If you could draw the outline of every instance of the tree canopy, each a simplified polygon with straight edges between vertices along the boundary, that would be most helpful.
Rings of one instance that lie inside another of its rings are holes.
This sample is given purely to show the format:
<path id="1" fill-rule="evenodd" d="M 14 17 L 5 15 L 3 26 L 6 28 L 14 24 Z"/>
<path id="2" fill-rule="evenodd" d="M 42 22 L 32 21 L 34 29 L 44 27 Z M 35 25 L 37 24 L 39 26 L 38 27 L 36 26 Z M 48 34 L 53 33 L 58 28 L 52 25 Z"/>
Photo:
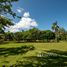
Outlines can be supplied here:
<path id="1" fill-rule="evenodd" d="M 4 14 L 9 14 L 13 16 L 15 18 L 17 16 L 15 12 L 13 12 L 12 8 L 12 4 L 13 2 L 17 2 L 19 0 L 0 0 L 0 33 L 3 33 L 6 26 L 13 25 L 12 21 L 4 16 Z"/>
<path id="2" fill-rule="evenodd" d="M 14 13 L 12 9 L 12 4 L 13 2 L 17 2 L 19 0 L 0 0 L 0 15 L 10 13 L 8 14 L 12 15 L 14 18 L 16 15 L 15 11 Z"/>
<path id="3" fill-rule="evenodd" d="M 8 25 L 13 25 L 12 21 L 9 19 L 3 16 L 0 16 L 0 33 L 4 32 L 5 27 L 10 26 Z"/>

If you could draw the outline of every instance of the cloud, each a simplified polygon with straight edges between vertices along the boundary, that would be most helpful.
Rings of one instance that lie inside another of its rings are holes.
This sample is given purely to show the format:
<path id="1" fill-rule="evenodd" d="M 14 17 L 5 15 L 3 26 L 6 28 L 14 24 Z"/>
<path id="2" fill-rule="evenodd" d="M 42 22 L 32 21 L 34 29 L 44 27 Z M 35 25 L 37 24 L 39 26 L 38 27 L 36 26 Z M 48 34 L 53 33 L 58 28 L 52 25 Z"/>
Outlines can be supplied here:
<path id="1" fill-rule="evenodd" d="M 19 13 L 21 13 L 25 10 L 22 8 L 18 8 L 17 11 Z"/>
<path id="2" fill-rule="evenodd" d="M 30 16 L 29 12 L 25 12 L 23 16 L 24 17 L 30 17 Z"/>
<path id="3" fill-rule="evenodd" d="M 23 30 L 27 30 L 34 27 L 37 27 L 38 25 L 36 21 L 34 19 L 30 18 L 30 16 L 29 12 L 25 12 L 23 15 L 23 16 L 20 21 L 13 26 L 11 26 L 8 28 L 6 29 L 9 30 L 11 32 L 17 32 Z"/>

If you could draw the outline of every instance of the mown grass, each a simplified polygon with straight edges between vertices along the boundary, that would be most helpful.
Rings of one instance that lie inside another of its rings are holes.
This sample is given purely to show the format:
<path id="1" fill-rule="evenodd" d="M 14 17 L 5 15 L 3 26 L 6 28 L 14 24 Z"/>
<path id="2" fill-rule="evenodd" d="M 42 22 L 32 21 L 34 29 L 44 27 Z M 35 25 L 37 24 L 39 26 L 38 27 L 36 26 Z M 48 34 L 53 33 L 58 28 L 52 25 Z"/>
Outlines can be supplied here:
<path id="1" fill-rule="evenodd" d="M 0 67 L 3 67 L 1 66 L 6 65 L 8 67 L 11 65 L 15 64 L 17 61 L 21 61 L 26 59 L 23 57 L 27 57 L 36 56 L 38 52 L 39 53 L 45 51 L 55 50 L 62 51 L 67 51 L 67 42 L 51 43 L 11 43 L 13 42 L 10 43 L 6 44 L 8 43 L 4 44 L 0 44 Z M 30 49 L 33 45 L 34 49 L 32 50 Z M 25 46 L 27 47 L 24 47 Z"/>

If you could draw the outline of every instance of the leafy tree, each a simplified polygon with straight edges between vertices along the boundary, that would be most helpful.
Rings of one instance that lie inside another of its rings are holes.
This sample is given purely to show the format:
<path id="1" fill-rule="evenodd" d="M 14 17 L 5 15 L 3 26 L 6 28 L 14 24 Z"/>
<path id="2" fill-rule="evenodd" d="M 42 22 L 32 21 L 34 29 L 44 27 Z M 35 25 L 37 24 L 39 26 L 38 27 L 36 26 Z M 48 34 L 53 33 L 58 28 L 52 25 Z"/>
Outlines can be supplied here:
<path id="1" fill-rule="evenodd" d="M 8 32 L 5 33 L 5 41 L 13 41 L 14 39 L 14 33 L 12 33 L 8 31 Z"/>
<path id="2" fill-rule="evenodd" d="M 3 33 L 5 28 L 6 27 L 10 25 L 13 25 L 12 21 L 9 19 L 3 16 L 0 16 L 0 33 Z"/>
<path id="3" fill-rule="evenodd" d="M 46 32 L 46 35 L 45 36 L 48 42 L 53 39 L 55 39 L 55 35 L 52 31 L 48 30 L 44 31 Z"/>
<path id="4" fill-rule="evenodd" d="M 4 38 L 5 38 L 4 34 L 0 34 L 0 43 L 4 42 Z"/>
<path id="5" fill-rule="evenodd" d="M 7 18 L 3 16 L 0 16 L 0 38 L 1 36 L 0 41 L 2 41 L 3 42 L 5 37 L 4 33 L 5 27 L 10 26 L 8 25 L 13 25 L 13 24 L 10 19 Z"/>
<path id="6" fill-rule="evenodd" d="M 15 18 L 16 17 L 16 13 L 14 12 L 13 12 L 12 8 L 12 4 L 13 2 L 17 2 L 19 0 L 0 0 L 0 36 L 3 34 L 6 26 L 13 25 L 13 24 L 10 19 L 7 18 L 2 15 L 7 14 L 9 14 L 13 16 Z M 2 38 L 3 39 L 1 36 L 0 41 L 1 39 Z M 17 15 L 17 17 L 18 17 L 18 16 Z"/>
<path id="7" fill-rule="evenodd" d="M 45 41 L 49 41 L 55 38 L 55 34 L 51 31 L 50 30 L 42 31 L 36 28 L 32 28 L 34 29 L 26 30 L 28 31 L 18 32 L 14 33 L 15 40 L 18 42 L 24 42 L 22 41 L 27 42 L 35 42 L 38 41 L 36 42 L 47 40 Z"/>
<path id="8" fill-rule="evenodd" d="M 34 41 L 39 40 L 39 30 L 36 28 L 35 28 L 22 32 L 18 32 L 14 34 L 15 36 L 15 38 L 18 42 L 23 41 L 31 42 Z"/>
<path id="9" fill-rule="evenodd" d="M 13 12 L 12 8 L 12 4 L 13 2 L 17 2 L 19 0 L 0 0 L 0 32 L 4 32 L 3 31 L 5 27 L 5 26 L 12 25 L 12 24 L 11 20 L 3 16 L 5 14 L 9 14 L 13 16 L 14 18 L 16 15 L 17 14 Z"/>
<path id="10" fill-rule="evenodd" d="M 46 31 L 41 31 L 39 38 L 40 36 L 40 40 L 42 40 L 47 42 L 53 39 L 55 39 L 55 35 L 52 31 L 48 30 L 44 30 Z"/>
<path id="11" fill-rule="evenodd" d="M 23 39 L 23 32 L 16 32 L 15 34 L 14 32 L 14 37 L 17 42 L 21 42 Z"/>
<path id="12" fill-rule="evenodd" d="M 60 40 L 66 40 L 66 32 L 64 28 L 59 28 L 59 36 Z"/>
<path id="13" fill-rule="evenodd" d="M 19 0 L 0 0 L 0 15 L 4 14 L 8 14 L 8 13 L 14 17 L 16 16 L 16 12 L 15 14 L 12 9 L 12 4 L 13 2 L 17 2 Z"/>
<path id="14" fill-rule="evenodd" d="M 40 30 L 36 29 L 38 28 L 34 28 L 29 30 L 30 34 L 30 36 L 31 40 L 35 40 L 33 41 L 39 40 Z"/>

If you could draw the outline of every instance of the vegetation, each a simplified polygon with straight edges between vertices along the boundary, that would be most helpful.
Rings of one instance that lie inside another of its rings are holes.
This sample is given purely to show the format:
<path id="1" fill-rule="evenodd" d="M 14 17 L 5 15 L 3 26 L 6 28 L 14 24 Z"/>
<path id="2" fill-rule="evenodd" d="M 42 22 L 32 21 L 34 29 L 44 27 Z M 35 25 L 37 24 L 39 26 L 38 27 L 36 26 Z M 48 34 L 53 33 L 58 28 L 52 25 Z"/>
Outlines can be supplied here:
<path id="1" fill-rule="evenodd" d="M 13 2 L 17 2 L 19 0 L 0 0 L 0 15 L 5 14 L 9 14 L 13 16 L 14 18 L 16 15 L 16 14 L 12 9 L 12 4 Z"/>
<path id="2" fill-rule="evenodd" d="M 18 67 L 22 66 L 25 67 L 33 67 L 31 66 L 35 67 L 40 66 L 40 67 L 44 66 L 45 67 L 50 67 L 48 66 L 53 67 L 60 67 L 58 66 L 62 67 L 63 65 L 63 67 L 67 66 L 66 62 L 67 64 L 67 42 L 52 43 L 17 43 L 9 42 L 11 43 L 0 44 L 0 67 L 4 66 L 8 67 L 12 66 L 15 67 L 15 65 Z"/>
<path id="3" fill-rule="evenodd" d="M 57 21 L 53 23 L 51 28 L 53 29 L 51 30 L 40 30 L 36 28 L 33 28 L 25 31 L 19 32 L 9 32 L 11 31 L 5 32 L 5 28 L 11 26 L 9 25 L 14 25 L 10 19 L 4 16 L 5 14 L 9 14 L 13 17 L 16 18 L 14 17 L 19 17 L 20 19 L 20 17 L 16 15 L 16 14 L 12 9 L 12 4 L 13 2 L 17 2 L 19 0 L 0 0 L 0 67 L 6 67 L 4 66 L 9 67 L 66 67 L 67 65 L 67 41 L 66 43 L 67 39 L 67 31 L 63 28 L 62 28 L 59 26 Z"/>
<path id="4" fill-rule="evenodd" d="M 0 0 L 0 43 L 2 41 L 3 42 L 5 38 L 5 32 L 4 32 L 6 27 L 10 26 L 8 25 L 13 25 L 12 21 L 3 15 L 8 14 L 9 14 L 13 16 L 14 18 L 16 15 L 17 14 L 12 11 L 12 3 L 17 1 L 19 0 Z"/>
<path id="5" fill-rule="evenodd" d="M 59 27 L 57 21 L 52 24 L 52 30 L 54 31 L 48 30 L 40 30 L 36 28 L 35 28 L 25 31 L 12 33 L 10 32 L 3 32 L 5 31 L 5 27 L 8 27 L 9 25 L 13 25 L 12 21 L 9 19 L 1 15 L 3 14 L 7 14 L 7 13 L 13 16 L 14 17 L 16 17 L 16 13 L 13 12 L 12 8 L 12 4 L 13 2 L 17 2 L 19 0 L 0 0 L 0 40 L 4 40 L 1 42 L 6 41 L 10 41 L 23 42 L 52 42 L 50 41 L 55 42 L 59 42 L 59 40 L 65 40 L 66 42 L 67 38 L 67 32 L 62 28 L 60 28 L 60 25 Z"/>
<path id="6" fill-rule="evenodd" d="M 52 26 L 52 30 L 54 30 L 55 34 L 55 39 L 58 43 L 59 40 L 58 37 L 59 39 L 59 32 L 58 34 L 59 26 L 57 25 L 57 21 L 53 23 Z"/>
<path id="7" fill-rule="evenodd" d="M 57 42 L 62 40 L 62 41 L 66 40 L 65 41 L 67 40 L 66 34 L 67 36 L 67 32 L 62 28 L 58 28 L 60 29 L 56 32 L 58 33 L 56 33 L 50 30 L 40 30 L 36 28 L 31 29 L 26 31 L 11 33 L 13 32 L 7 32 L 3 35 L 5 35 L 4 41 L 9 41 L 22 42 Z"/>
<path id="8" fill-rule="evenodd" d="M 5 27 L 8 27 L 9 25 L 13 25 L 12 21 L 9 19 L 3 16 L 0 16 L 0 33 L 4 33 Z"/>

